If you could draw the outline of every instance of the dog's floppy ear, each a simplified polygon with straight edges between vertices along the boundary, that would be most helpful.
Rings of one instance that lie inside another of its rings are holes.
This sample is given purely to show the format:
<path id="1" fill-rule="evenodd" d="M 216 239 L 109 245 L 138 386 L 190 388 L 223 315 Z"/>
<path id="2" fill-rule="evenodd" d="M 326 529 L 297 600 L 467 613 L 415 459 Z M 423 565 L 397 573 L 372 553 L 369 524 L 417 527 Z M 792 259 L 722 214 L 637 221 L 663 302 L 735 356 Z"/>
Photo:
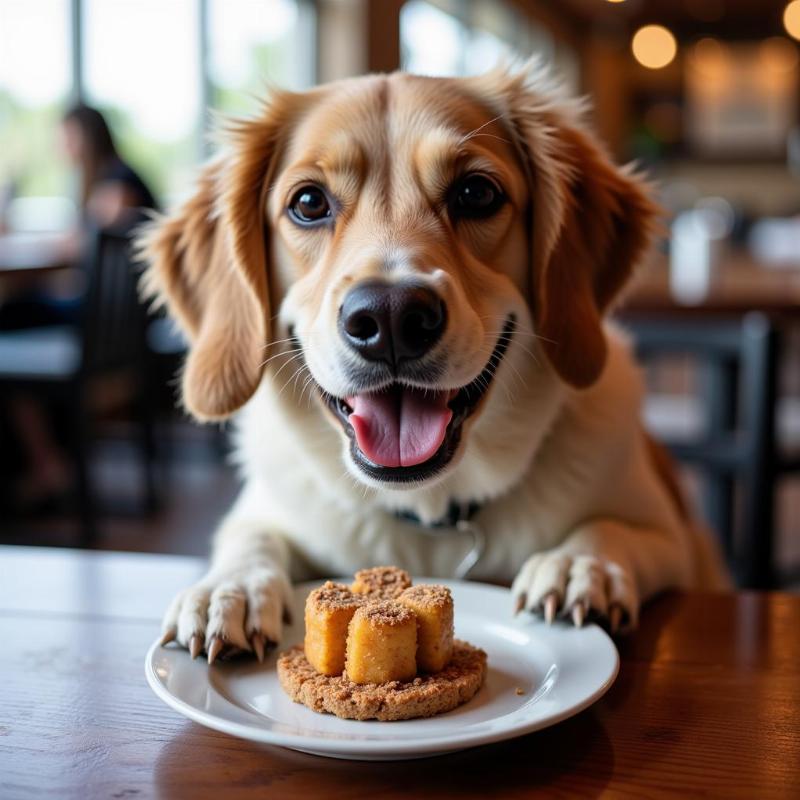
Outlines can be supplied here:
<path id="1" fill-rule="evenodd" d="M 190 348 L 183 372 L 182 393 L 184 406 L 200 420 L 223 419 L 243 405 L 254 393 L 262 376 L 264 356 L 270 333 L 269 277 L 268 272 L 269 244 L 265 212 L 266 194 L 277 157 L 282 130 L 288 123 L 285 100 L 274 96 L 262 117 L 230 124 L 227 154 L 206 167 L 201 174 L 195 194 L 169 216 L 156 221 L 143 236 L 140 250 L 149 264 L 142 281 L 143 293 L 160 304 L 165 304 L 189 340 Z"/>
<path id="2" fill-rule="evenodd" d="M 543 337 L 542 345 L 557 372 L 568 383 L 581 389 L 597 381 L 606 362 L 607 346 L 602 326 L 602 315 L 627 280 L 649 242 L 657 211 L 643 184 L 629 169 L 616 167 L 605 152 L 582 125 L 577 104 L 553 98 L 551 88 L 538 88 L 527 73 L 507 77 L 506 112 L 527 165 L 531 187 L 533 257 L 531 283 L 532 304 L 538 334 Z"/>

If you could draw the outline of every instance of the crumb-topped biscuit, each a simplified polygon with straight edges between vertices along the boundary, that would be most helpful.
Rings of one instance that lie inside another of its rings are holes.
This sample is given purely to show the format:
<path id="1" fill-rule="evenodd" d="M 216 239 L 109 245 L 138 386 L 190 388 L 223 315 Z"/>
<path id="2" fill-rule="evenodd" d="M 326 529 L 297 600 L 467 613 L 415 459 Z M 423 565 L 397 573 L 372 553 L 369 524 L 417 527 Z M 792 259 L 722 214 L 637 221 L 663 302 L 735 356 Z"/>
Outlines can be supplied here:
<path id="1" fill-rule="evenodd" d="M 299 645 L 282 654 L 278 660 L 277 671 L 282 687 L 293 700 L 321 713 L 327 712 L 342 718 L 357 720 L 375 719 L 387 721 L 429 717 L 449 711 L 472 699 L 485 680 L 487 658 L 485 651 L 456 639 L 451 660 L 445 669 L 436 674 L 419 676 L 410 681 L 360 685 L 350 682 L 346 676 L 332 677 L 321 675 L 311 666 Z"/>
<path id="2" fill-rule="evenodd" d="M 452 595 L 447 587 L 440 585 L 421 584 L 406 589 L 397 600 L 415 613 L 418 627 L 416 663 L 420 671 L 434 673 L 443 669 L 449 661 L 452 654 L 454 630 L 454 613 Z"/>
<path id="3" fill-rule="evenodd" d="M 353 593 L 348 586 L 327 581 L 324 585 L 308 594 L 305 607 L 305 650 L 309 663 L 320 673 L 326 675 L 340 675 L 344 669 L 348 626 L 357 609 L 364 604 L 364 598 Z"/>
<path id="4" fill-rule="evenodd" d="M 403 604 L 393 601 L 373 601 L 359 607 L 352 617 L 347 634 L 345 671 L 348 679 L 356 684 L 381 683 L 414 679 L 417 671 L 416 657 L 417 643 L 417 620 L 415 614 Z"/>
<path id="5" fill-rule="evenodd" d="M 453 639 L 453 600 L 449 589 L 443 585 L 425 584 L 412 588 L 409 573 L 395 567 L 377 567 L 357 572 L 352 586 L 328 582 L 309 594 L 305 608 L 305 647 L 295 647 L 279 656 L 277 667 L 281 686 L 293 700 L 319 712 L 328 712 L 347 719 L 398 720 L 432 716 L 452 709 L 470 700 L 483 684 L 486 672 L 486 653 L 473 645 Z"/>
<path id="6" fill-rule="evenodd" d="M 366 595 L 372 599 L 393 599 L 397 597 L 406 589 L 412 585 L 410 575 L 406 571 L 393 566 L 381 566 L 360 570 L 354 574 L 355 579 L 351 587 L 352 591 L 358 594 Z"/>

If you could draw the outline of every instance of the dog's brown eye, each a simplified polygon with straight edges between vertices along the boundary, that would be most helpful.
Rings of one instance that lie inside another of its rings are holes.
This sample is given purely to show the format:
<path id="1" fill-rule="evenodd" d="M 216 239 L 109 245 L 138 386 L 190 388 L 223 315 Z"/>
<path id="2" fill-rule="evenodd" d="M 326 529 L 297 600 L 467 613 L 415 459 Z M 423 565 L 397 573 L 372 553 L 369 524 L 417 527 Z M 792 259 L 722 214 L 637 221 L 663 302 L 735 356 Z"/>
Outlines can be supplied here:
<path id="1" fill-rule="evenodd" d="M 301 188 L 294 195 L 289 205 L 289 214 L 298 224 L 307 225 L 323 222 L 331 217 L 331 207 L 325 193 L 320 187 L 310 185 Z"/>
<path id="2" fill-rule="evenodd" d="M 498 211 L 505 201 L 505 196 L 497 184 L 487 176 L 477 173 L 473 173 L 466 176 L 456 183 L 451 199 L 450 206 L 451 215 L 457 218 L 468 218 L 473 219 L 489 217 Z"/>

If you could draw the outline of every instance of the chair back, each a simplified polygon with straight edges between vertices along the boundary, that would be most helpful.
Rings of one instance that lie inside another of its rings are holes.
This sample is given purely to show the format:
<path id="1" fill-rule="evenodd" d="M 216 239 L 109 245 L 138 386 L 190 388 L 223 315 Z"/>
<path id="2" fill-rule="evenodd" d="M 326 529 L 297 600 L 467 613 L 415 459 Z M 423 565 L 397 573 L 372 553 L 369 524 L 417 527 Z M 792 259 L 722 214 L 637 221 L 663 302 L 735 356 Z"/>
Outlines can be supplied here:
<path id="1" fill-rule="evenodd" d="M 694 442 L 665 442 L 680 461 L 700 468 L 705 478 L 705 516 L 720 536 L 722 546 L 741 585 L 750 588 L 765 588 L 773 586 L 774 482 L 779 465 L 775 439 L 776 373 L 778 358 L 777 324 L 768 315 L 754 311 L 736 320 L 714 319 L 692 322 L 681 317 L 645 320 L 626 320 L 626 326 L 632 334 L 638 356 L 645 360 L 664 355 L 692 355 L 704 369 L 705 433 Z M 740 491 L 738 503 L 735 489 L 738 482 Z"/>
<path id="2" fill-rule="evenodd" d="M 83 370 L 86 375 L 129 367 L 141 367 L 144 351 L 146 310 L 139 300 L 137 286 L 139 273 L 132 251 L 132 237 L 136 226 L 129 225 L 119 228 L 97 230 L 91 233 L 86 256 L 85 269 L 87 277 L 87 289 L 81 328 L 83 340 Z"/>

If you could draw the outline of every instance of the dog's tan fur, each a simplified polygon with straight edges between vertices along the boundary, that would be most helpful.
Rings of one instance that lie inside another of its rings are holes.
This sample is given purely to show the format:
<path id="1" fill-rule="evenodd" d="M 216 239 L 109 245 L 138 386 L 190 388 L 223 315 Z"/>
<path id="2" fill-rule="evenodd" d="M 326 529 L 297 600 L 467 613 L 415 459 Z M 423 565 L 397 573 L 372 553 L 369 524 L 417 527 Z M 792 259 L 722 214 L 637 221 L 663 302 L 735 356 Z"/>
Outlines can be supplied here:
<path id="1" fill-rule="evenodd" d="M 567 614 L 577 607 L 603 615 L 616 606 L 633 625 L 640 600 L 665 587 L 689 585 L 697 572 L 695 538 L 663 464 L 636 422 L 642 389 L 626 346 L 602 321 L 647 245 L 657 210 L 636 175 L 614 166 L 583 123 L 578 105 L 565 99 L 531 68 L 464 79 L 433 79 L 396 74 L 343 81 L 300 94 L 275 92 L 257 118 L 233 125 L 226 152 L 204 170 L 195 196 L 150 231 L 144 245 L 151 264 L 144 281 L 147 294 L 167 304 L 192 343 L 182 381 L 184 405 L 200 420 L 222 419 L 239 410 L 240 456 L 246 482 L 242 497 L 220 529 L 209 576 L 177 598 L 164 623 L 183 645 L 216 637 L 247 650 L 253 635 L 278 638 L 280 608 L 288 577 L 349 572 L 357 567 L 391 561 L 416 571 L 447 575 L 463 556 L 463 541 L 454 530 L 435 538 L 390 515 L 393 509 L 413 510 L 424 521 L 436 520 L 452 500 L 486 503 L 477 520 L 487 535 L 487 548 L 473 575 L 515 580 L 514 591 L 532 611 L 554 603 Z M 429 482 L 398 491 L 360 473 L 350 457 L 341 428 L 317 397 L 316 386 L 342 398 L 348 390 L 345 367 L 353 360 L 337 334 L 337 314 L 347 290 L 376 275 L 395 281 L 410 275 L 433 288 L 447 303 L 448 324 L 438 348 L 447 358 L 439 388 L 456 389 L 475 379 L 491 355 L 504 319 L 514 313 L 518 328 L 491 390 L 465 426 L 462 444 L 448 468 Z M 509 201 L 490 219 L 450 223 L 443 197 L 457 176 L 474 171 L 491 175 L 504 189 Z M 338 204 L 335 226 L 301 229 L 285 213 L 294 191 L 311 181 L 326 187 Z M 290 326 L 300 342 L 302 359 L 291 349 Z"/>

